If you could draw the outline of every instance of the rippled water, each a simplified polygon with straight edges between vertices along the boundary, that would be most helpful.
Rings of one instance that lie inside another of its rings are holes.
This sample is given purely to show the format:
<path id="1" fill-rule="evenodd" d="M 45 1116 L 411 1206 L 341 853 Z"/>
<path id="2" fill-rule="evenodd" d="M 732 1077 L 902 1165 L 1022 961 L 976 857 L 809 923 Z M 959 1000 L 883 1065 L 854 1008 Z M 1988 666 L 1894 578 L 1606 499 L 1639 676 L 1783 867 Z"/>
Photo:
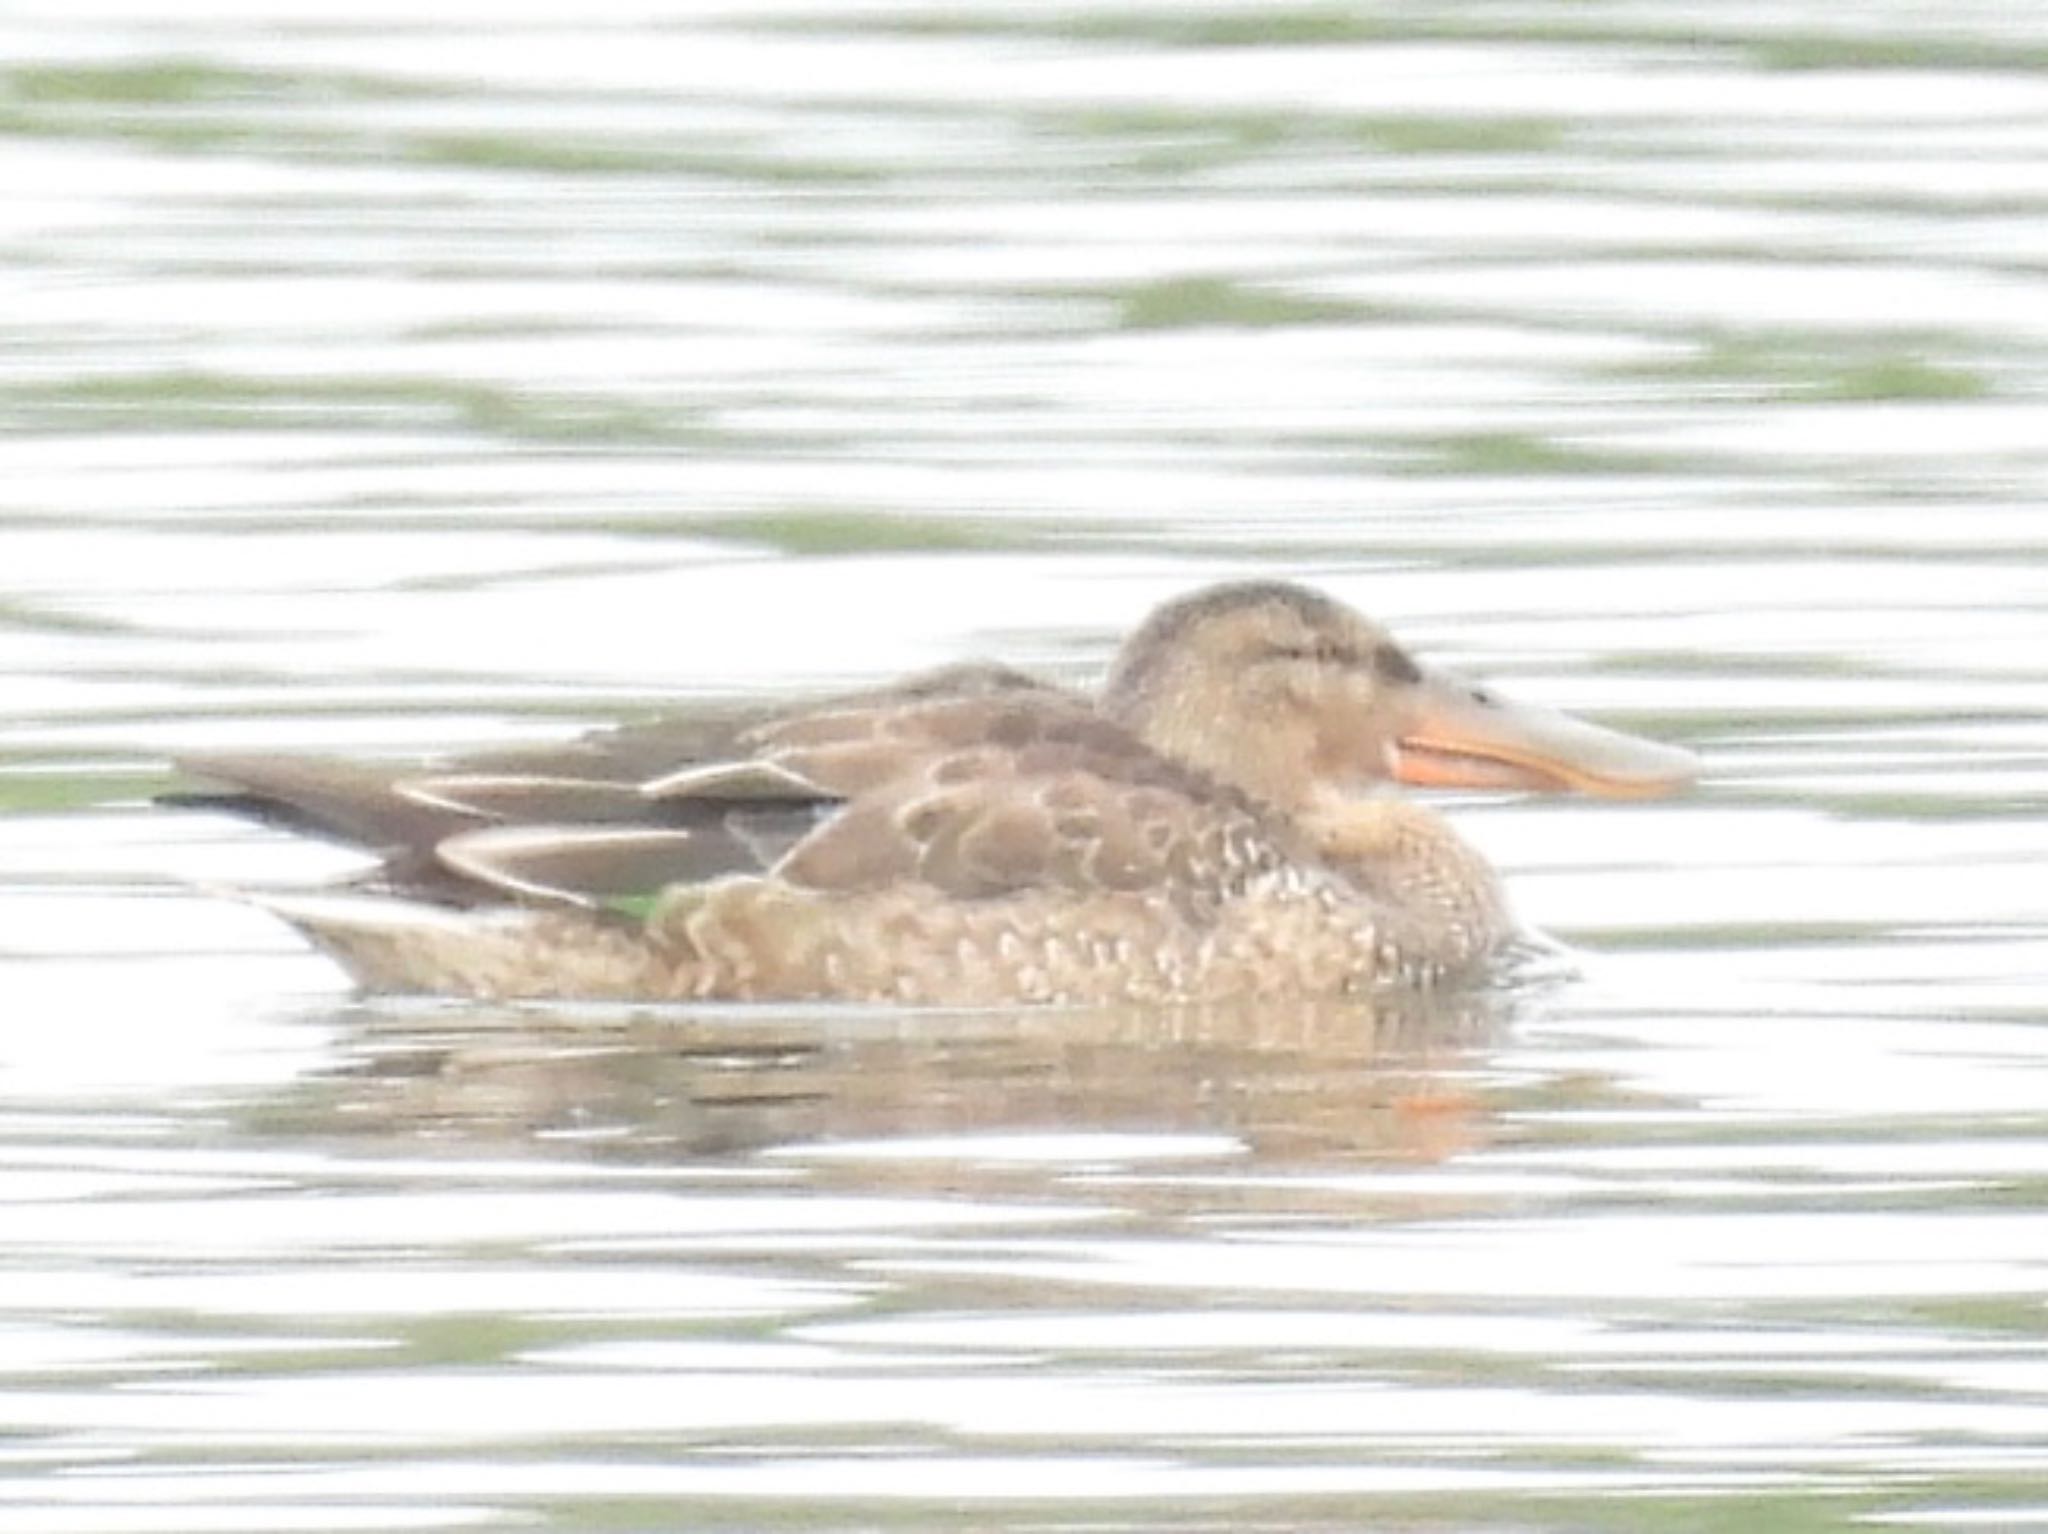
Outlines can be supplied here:
<path id="1" fill-rule="evenodd" d="M 463 1528 L 1743 1529 L 2048 1527 L 2047 539 L 2048 17 L 2018 6 L 966 4 L 442 4 L 21 0 L 0 25 L 0 1474 L 0 1526 L 49 1533 Z M 1375 613 L 1431 658 L 1706 753 L 1701 791 L 1654 807 L 1475 799 L 1454 809 L 1536 921 L 1580 951 L 1578 982 L 1453 1008 L 953 1016 L 823 1008 L 660 1013 L 356 1002 L 329 966 L 219 886 L 308 882 L 352 867 L 345 855 L 147 804 L 178 749 L 239 743 L 401 752 L 541 736 L 710 696 L 807 690 L 981 653 L 1083 678 L 1154 599 L 1251 570 L 1310 578 Z"/>

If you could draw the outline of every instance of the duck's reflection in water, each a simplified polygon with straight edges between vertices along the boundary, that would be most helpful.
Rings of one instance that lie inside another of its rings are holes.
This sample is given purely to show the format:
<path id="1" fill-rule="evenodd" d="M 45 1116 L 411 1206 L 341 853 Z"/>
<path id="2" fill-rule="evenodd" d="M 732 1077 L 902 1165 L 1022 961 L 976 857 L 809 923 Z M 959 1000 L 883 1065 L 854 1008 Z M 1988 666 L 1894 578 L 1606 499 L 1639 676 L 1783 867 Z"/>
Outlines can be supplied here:
<path id="1" fill-rule="evenodd" d="M 377 1004 L 356 1014 L 344 1063 L 270 1108 L 299 1132 L 371 1134 L 495 1153 L 520 1147 L 637 1161 L 699 1160 L 792 1145 L 946 1136 L 1121 1134 L 1227 1136 L 1256 1158 L 1327 1161 L 1435 1159 L 1468 1146 L 1485 1132 L 1469 1075 L 1520 1002 L 1515 993 L 1409 994 L 1337 1003 L 1274 1002 L 1179 1008 L 1003 1009 L 967 1013 L 839 1007 L 656 1008 Z"/>

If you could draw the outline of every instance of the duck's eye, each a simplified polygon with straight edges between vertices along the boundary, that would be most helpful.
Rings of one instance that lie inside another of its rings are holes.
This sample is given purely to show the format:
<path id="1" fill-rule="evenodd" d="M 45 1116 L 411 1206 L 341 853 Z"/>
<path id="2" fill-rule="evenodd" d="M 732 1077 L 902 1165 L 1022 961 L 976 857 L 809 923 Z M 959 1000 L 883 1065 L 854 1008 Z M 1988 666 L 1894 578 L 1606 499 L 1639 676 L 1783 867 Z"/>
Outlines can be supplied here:
<path id="1" fill-rule="evenodd" d="M 1260 658 L 1266 662 L 1304 663 L 1343 669 L 1357 668 L 1361 662 L 1357 650 L 1337 642 L 1326 641 L 1317 643 L 1279 644 L 1269 647 Z"/>
<path id="2" fill-rule="evenodd" d="M 1381 681 L 1399 685 L 1411 685 L 1421 681 L 1423 674 L 1417 663 L 1395 644 L 1385 643 L 1376 647 L 1372 657 L 1374 670 Z"/>

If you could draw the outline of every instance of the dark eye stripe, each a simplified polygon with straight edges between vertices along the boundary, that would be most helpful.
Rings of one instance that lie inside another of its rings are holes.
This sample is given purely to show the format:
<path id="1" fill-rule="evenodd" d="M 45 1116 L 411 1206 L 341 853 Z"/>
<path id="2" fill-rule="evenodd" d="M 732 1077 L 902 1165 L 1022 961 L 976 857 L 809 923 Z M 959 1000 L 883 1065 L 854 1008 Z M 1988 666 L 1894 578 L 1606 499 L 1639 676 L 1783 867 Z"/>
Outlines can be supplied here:
<path id="1" fill-rule="evenodd" d="M 1260 658 L 1266 661 L 1311 663 L 1347 669 L 1357 668 L 1362 662 L 1359 653 L 1345 645 L 1327 644 L 1274 645 L 1265 650 Z"/>
<path id="2" fill-rule="evenodd" d="M 1282 644 L 1269 647 L 1260 658 L 1267 662 L 1310 663 L 1354 670 L 1363 669 L 1369 664 L 1380 681 L 1396 685 L 1412 685 L 1422 680 L 1423 674 L 1420 668 L 1398 645 L 1387 643 L 1376 646 L 1367 655 L 1348 645 L 1327 642 L 1316 644 Z"/>

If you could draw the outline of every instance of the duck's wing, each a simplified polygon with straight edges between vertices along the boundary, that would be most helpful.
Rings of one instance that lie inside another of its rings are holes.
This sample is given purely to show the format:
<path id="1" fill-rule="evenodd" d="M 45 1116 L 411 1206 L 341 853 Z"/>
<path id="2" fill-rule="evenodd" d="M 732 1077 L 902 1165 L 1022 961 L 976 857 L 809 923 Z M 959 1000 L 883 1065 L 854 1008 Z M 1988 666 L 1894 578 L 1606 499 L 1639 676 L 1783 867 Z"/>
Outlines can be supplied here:
<path id="1" fill-rule="evenodd" d="M 816 828 L 820 816 L 874 777 L 910 771 L 923 756 L 975 731 L 974 710 L 1008 698 L 1052 700 L 1055 709 L 1088 712 L 1085 702 L 1005 667 L 974 665 L 947 668 L 888 687 L 790 710 L 730 709 L 605 730 L 562 745 L 482 753 L 440 766 L 415 768 L 266 753 L 199 754 L 179 762 L 186 773 L 219 786 L 165 794 L 167 804 L 215 809 L 362 847 L 381 857 L 380 881 L 402 891 L 465 902 L 556 893 L 573 900 L 632 886 L 666 867 L 678 882 L 772 866 Z M 810 751 L 811 772 L 784 763 L 784 745 L 805 738 L 839 747 Z"/>
<path id="2" fill-rule="evenodd" d="M 1208 905 L 1232 893 L 1255 870 L 1277 866 L 1283 855 L 1259 818 L 1240 802 L 1174 784 L 1133 782 L 1047 761 L 1030 769 L 997 762 L 977 776 L 898 783 L 850 803 L 797 845 L 771 871 L 791 885 L 827 891 L 854 891 L 915 882 L 952 899 L 973 900 L 1038 891 L 1097 893 L 1153 891 Z"/>
<path id="3" fill-rule="evenodd" d="M 751 733 L 755 768 L 774 768 L 811 795 L 812 827 L 763 871 L 794 886 L 824 891 L 859 891 L 913 883 L 950 898 L 971 900 L 1037 889 L 1088 892 L 1159 890 L 1198 902 L 1223 896 L 1258 869 L 1275 867 L 1288 856 L 1266 815 L 1234 791 L 1167 761 L 1073 694 L 1042 690 L 933 698 L 878 714 L 844 709 L 785 720 Z M 649 792 L 690 794 L 709 779 L 701 770 L 654 781 Z"/>
<path id="4" fill-rule="evenodd" d="M 406 770 L 385 765 L 272 753 L 200 753 L 181 757 L 176 764 L 184 774 L 208 785 L 161 795 L 159 802 L 175 807 L 219 810 L 289 830 L 379 850 L 430 843 L 478 817 L 466 809 L 415 799 L 398 791 Z"/>
<path id="5" fill-rule="evenodd" d="M 973 900 L 1036 889 L 1087 892 L 1160 890 L 1196 906 L 1220 899 L 1250 874 L 1286 857 L 1267 819 L 1238 794 L 1166 761 L 1078 696 L 1051 688 L 1002 686 L 865 696 L 775 718 L 738 734 L 734 759 L 686 764 L 639 785 L 646 811 L 628 820 L 501 824 L 463 830 L 440 843 L 436 855 L 447 870 L 502 897 L 633 909 L 666 889 L 749 873 L 820 892 L 857 892 L 914 884 L 945 899 Z"/>
<path id="6" fill-rule="evenodd" d="M 756 732 L 820 716 L 862 716 L 876 728 L 893 714 L 935 701 L 1065 693 L 1041 680 L 1005 666 L 989 663 L 964 663 L 928 671 L 891 684 L 847 694 L 777 706 L 709 704 L 681 714 L 600 729 L 567 742 L 500 749 L 466 756 L 456 766 L 469 771 L 596 779 L 635 785 L 690 766 L 746 759 Z"/>
<path id="7" fill-rule="evenodd" d="M 179 762 L 186 774 L 210 785 L 162 795 L 161 804 L 225 812 L 299 833 L 360 847 L 380 860 L 371 881 L 395 891 L 459 904 L 485 896 L 473 879 L 440 857 L 441 846 L 474 830 L 532 821 L 588 826 L 628 826 L 648 820 L 648 801 L 630 786 L 591 779 L 397 767 L 276 754 L 242 753 L 191 756 Z"/>
<path id="8" fill-rule="evenodd" d="M 1211 907 L 1288 856 L 1269 825 L 1241 801 L 1181 784 L 1136 782 L 1040 757 L 1028 768 L 1010 754 L 983 750 L 966 762 L 959 756 L 935 758 L 928 770 L 834 799 L 821 795 L 801 805 L 733 807 L 692 827 L 557 825 L 491 827 L 460 833 L 440 843 L 437 856 L 453 872 L 510 898 L 637 910 L 664 890 L 740 874 L 763 875 L 802 889 L 844 894 L 915 885 L 943 898 L 969 901 L 1039 890 L 1093 893 L 1157 891 L 1188 907 Z"/>

